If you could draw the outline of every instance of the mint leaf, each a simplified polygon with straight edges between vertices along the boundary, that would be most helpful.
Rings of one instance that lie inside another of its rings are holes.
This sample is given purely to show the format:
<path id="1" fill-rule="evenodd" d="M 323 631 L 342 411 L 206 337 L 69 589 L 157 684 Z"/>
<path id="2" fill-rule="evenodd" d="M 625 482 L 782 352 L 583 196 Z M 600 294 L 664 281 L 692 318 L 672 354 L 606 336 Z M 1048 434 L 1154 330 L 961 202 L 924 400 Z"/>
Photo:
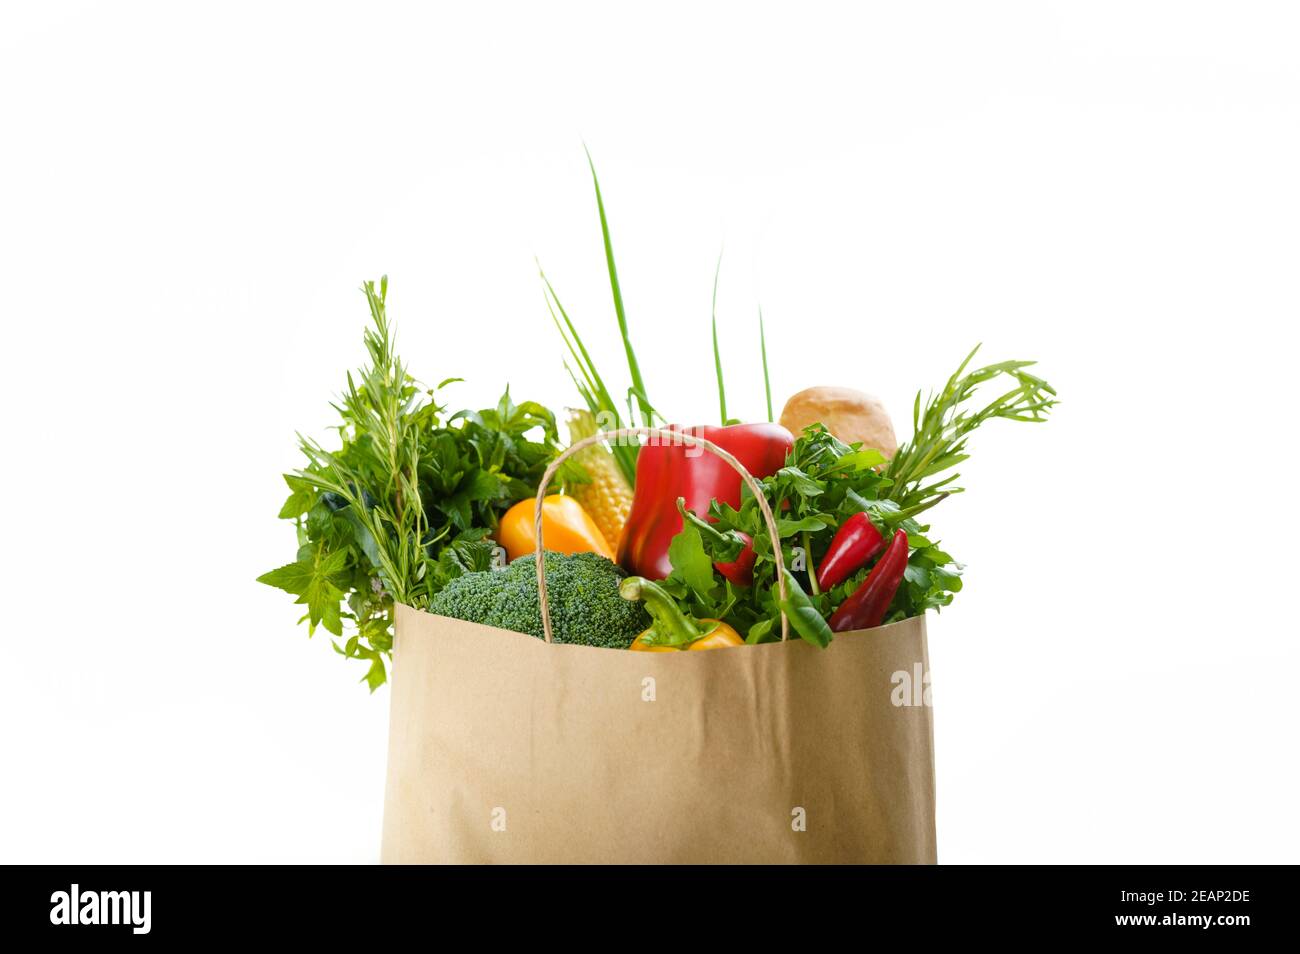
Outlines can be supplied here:
<path id="1" fill-rule="evenodd" d="M 295 602 L 308 607 L 309 633 L 323 622 L 330 632 L 340 636 L 342 631 L 339 603 L 345 595 L 341 587 L 345 582 L 345 567 L 349 556 L 345 550 L 322 555 L 318 553 L 314 559 L 303 560 L 277 568 L 257 578 L 259 582 L 279 588 L 299 597 Z"/>
<path id="2" fill-rule="evenodd" d="M 363 680 L 367 683 L 371 693 L 377 690 L 386 680 L 386 671 L 382 655 L 375 653 L 372 659 L 370 668 Z"/>
<path id="3" fill-rule="evenodd" d="M 283 478 L 292 492 L 282 507 L 278 515 L 282 519 L 294 519 L 308 512 L 316 501 L 316 490 L 310 483 L 295 475 L 285 474 Z"/>
<path id="4" fill-rule="evenodd" d="M 313 569 L 310 563 L 294 562 L 265 573 L 258 577 L 257 581 L 283 590 L 294 595 L 300 595 L 310 581 Z"/>

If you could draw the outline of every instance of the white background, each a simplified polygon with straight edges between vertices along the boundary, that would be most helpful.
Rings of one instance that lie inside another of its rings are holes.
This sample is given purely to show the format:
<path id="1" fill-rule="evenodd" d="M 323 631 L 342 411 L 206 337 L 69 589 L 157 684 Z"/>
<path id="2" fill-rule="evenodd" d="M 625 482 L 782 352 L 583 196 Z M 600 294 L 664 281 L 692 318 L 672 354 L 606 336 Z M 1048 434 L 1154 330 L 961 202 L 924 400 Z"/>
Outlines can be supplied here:
<path id="1" fill-rule="evenodd" d="M 357 684 L 363 672 L 295 625 L 296 607 L 254 577 L 293 557 L 292 527 L 276 520 L 298 429 L 323 435 L 345 370 L 359 364 L 366 309 L 357 285 L 387 271 L 402 353 L 423 379 L 468 378 L 446 397 L 459 406 L 493 402 L 502 387 L 557 407 L 573 401 L 537 281 L 536 255 L 612 376 L 620 365 L 583 142 L 601 171 L 631 324 L 654 401 L 687 423 L 716 415 L 707 328 L 713 265 L 724 246 L 719 312 L 733 414 L 762 414 L 755 320 L 760 303 L 767 319 L 776 399 L 819 382 L 858 386 L 884 397 L 905 437 L 914 390 L 939 383 L 977 340 L 988 358 L 1036 357 L 1065 402 L 1048 426 L 993 425 L 973 439 L 964 495 L 934 512 L 936 532 L 968 567 L 967 590 L 932 625 L 941 861 L 1235 862 L 1300 860 L 1293 676 L 1297 671 L 1293 395 L 1300 244 L 1300 22 L 1287 3 L 490 5 L 474 11 L 361 4 L 9 5 L 0 20 L 0 258 L 4 304 L 4 688 L 0 695 L 0 861 L 375 861 L 378 856 L 388 697 Z"/>

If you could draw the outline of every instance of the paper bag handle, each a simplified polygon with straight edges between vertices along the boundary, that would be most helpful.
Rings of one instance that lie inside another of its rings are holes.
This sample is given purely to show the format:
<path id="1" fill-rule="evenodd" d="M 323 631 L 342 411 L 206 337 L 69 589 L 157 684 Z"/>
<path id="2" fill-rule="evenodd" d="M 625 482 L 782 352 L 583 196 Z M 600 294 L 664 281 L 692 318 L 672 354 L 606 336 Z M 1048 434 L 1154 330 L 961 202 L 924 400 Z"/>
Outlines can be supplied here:
<path id="1" fill-rule="evenodd" d="M 543 504 L 548 488 L 561 464 L 574 454 L 598 443 L 636 436 L 657 438 L 696 446 L 717 456 L 730 465 L 742 478 L 756 500 L 768 532 L 777 570 L 778 594 L 783 603 L 787 598 L 783 555 L 776 521 L 760 485 L 737 458 L 711 441 L 685 432 L 651 427 L 632 427 L 600 432 L 584 438 L 571 445 L 553 460 L 542 476 L 537 493 L 535 505 L 535 556 L 540 608 L 546 642 L 551 643 L 553 638 L 544 565 L 543 526 Z M 781 612 L 782 642 L 789 638 L 789 621 L 784 611 Z"/>

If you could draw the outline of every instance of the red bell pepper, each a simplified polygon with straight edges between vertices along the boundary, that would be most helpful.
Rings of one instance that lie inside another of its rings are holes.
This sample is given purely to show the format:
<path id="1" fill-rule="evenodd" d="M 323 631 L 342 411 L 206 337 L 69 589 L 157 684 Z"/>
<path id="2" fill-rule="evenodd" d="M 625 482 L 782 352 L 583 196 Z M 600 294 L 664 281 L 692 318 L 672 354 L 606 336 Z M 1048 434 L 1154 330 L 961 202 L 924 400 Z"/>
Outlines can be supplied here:
<path id="1" fill-rule="evenodd" d="M 741 477 L 729 464 L 709 452 L 686 444 L 662 440 L 644 445 L 638 453 L 634 498 L 619 546 L 618 562 L 628 573 L 656 580 L 665 578 L 672 569 L 667 555 L 670 541 L 683 527 L 683 519 L 677 508 L 677 498 L 684 498 L 684 506 L 698 514 L 706 514 L 713 498 L 738 509 L 741 502 Z M 692 427 L 687 433 L 710 441 L 735 456 L 752 475 L 759 479 L 772 475 L 783 466 L 795 440 L 787 429 L 777 424 L 762 423 L 725 426 Z"/>
<path id="2" fill-rule="evenodd" d="M 817 582 L 822 589 L 827 590 L 837 585 L 879 553 L 885 546 L 884 538 L 865 512 L 857 512 L 847 519 L 836 532 L 817 570 Z"/>
<path id="3" fill-rule="evenodd" d="M 829 625 L 832 632 L 866 629 L 880 625 L 901 582 L 908 562 L 909 550 L 907 533 L 899 528 L 885 552 L 863 582 L 840 606 L 830 618 Z"/>

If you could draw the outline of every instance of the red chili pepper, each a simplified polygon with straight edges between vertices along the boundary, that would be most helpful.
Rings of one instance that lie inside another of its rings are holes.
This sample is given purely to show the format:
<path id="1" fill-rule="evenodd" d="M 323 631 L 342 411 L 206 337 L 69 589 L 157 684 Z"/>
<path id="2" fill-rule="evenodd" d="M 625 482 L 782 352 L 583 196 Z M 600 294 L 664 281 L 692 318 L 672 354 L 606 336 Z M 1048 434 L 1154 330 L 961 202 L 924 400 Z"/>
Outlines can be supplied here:
<path id="1" fill-rule="evenodd" d="M 834 632 L 872 628 L 880 624 L 902 580 L 907 566 L 909 551 L 907 533 L 899 528 L 888 548 L 861 585 L 842 603 L 829 620 L 829 627 Z"/>
<path id="2" fill-rule="evenodd" d="M 836 532 L 817 570 L 817 581 L 824 591 L 837 585 L 879 553 L 885 546 L 884 538 L 865 512 L 858 512 L 849 517 Z"/>
<path id="3" fill-rule="evenodd" d="M 705 515 L 713 498 L 738 509 L 741 502 L 741 478 L 727 463 L 708 452 L 683 443 L 661 441 L 643 446 L 638 453 L 634 498 L 619 546 L 618 561 L 628 573 L 654 580 L 665 578 L 672 569 L 667 555 L 669 543 L 682 527 L 683 519 L 676 507 L 677 498 L 683 497 L 686 509 Z M 691 428 L 688 433 L 712 442 L 734 455 L 753 476 L 761 479 L 781 469 L 795 440 L 789 431 L 777 424 L 760 423 L 728 426 L 707 426 Z"/>

